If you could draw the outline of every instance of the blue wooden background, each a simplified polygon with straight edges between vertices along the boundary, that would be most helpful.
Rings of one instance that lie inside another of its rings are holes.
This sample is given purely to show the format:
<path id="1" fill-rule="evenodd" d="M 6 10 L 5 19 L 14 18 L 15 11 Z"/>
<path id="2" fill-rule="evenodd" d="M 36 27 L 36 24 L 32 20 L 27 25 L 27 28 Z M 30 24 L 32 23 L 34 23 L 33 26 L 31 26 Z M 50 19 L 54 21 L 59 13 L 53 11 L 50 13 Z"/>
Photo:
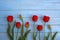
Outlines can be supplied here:
<path id="1" fill-rule="evenodd" d="M 6 17 L 9 15 L 13 15 L 15 19 L 13 20 L 20 21 L 18 17 L 19 13 L 20 15 L 21 13 L 24 18 L 24 22 L 29 21 L 31 25 L 29 28 L 31 30 L 31 34 L 30 32 L 29 35 L 28 39 L 31 40 L 32 40 L 32 38 L 33 26 L 32 28 L 33 23 L 31 19 L 32 18 L 27 18 L 25 17 L 30 17 L 35 14 L 36 15 L 40 16 L 41 18 L 41 16 L 46 15 L 50 16 L 51 18 L 48 24 L 51 24 L 52 28 L 52 33 L 53 31 L 52 35 L 53 34 L 57 31 L 58 33 L 55 39 L 56 40 L 60 40 L 60 0 L 0 0 L 0 40 L 9 40 L 9 39 L 6 33 L 7 25 Z M 36 24 L 42 24 L 43 26 L 43 24 L 40 19 L 39 17 L 38 23 L 37 21 Z M 46 35 L 49 31 L 46 27 Z M 16 27 L 14 30 L 14 31 L 16 35 Z M 38 40 L 38 34 L 37 36 L 37 40 Z M 41 38 L 43 38 L 43 37 L 41 34 Z M 43 32 L 43 31 L 44 30 L 40 31 Z M 42 34 L 44 33 L 40 33 Z M 19 34 L 20 34 L 20 33 L 19 32 Z M 14 36 L 15 36 L 15 35 L 14 34 Z M 14 38 L 14 40 L 15 40 L 15 39 Z"/>

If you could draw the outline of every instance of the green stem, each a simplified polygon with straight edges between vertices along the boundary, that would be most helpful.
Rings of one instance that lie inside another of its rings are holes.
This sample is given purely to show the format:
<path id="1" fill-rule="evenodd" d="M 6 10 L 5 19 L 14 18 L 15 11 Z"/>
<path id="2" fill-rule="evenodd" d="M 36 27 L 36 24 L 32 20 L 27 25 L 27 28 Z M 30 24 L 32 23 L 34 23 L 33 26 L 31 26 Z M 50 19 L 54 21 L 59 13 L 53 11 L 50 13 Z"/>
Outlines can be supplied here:
<path id="1" fill-rule="evenodd" d="M 28 28 L 26 28 L 26 31 L 28 31 Z M 27 40 L 27 38 L 25 39 Z"/>
<path id="2" fill-rule="evenodd" d="M 40 40 L 40 30 L 39 32 L 39 40 Z"/>
<path id="3" fill-rule="evenodd" d="M 33 26 L 34 28 L 34 33 L 35 31 L 35 21 Z"/>
<path id="4" fill-rule="evenodd" d="M 26 28 L 26 31 L 28 31 L 28 28 Z"/>
<path id="5" fill-rule="evenodd" d="M 17 40 L 18 40 L 18 30 L 17 28 L 16 39 Z"/>
<path id="6" fill-rule="evenodd" d="M 52 40 L 52 30 L 50 30 L 51 36 L 51 40 Z"/>
<path id="7" fill-rule="evenodd" d="M 22 19 L 22 25 L 23 23 L 22 28 L 22 32 L 24 36 L 24 21 Z"/>
<path id="8" fill-rule="evenodd" d="M 44 40 L 46 40 L 45 37 L 45 22 L 44 25 Z"/>
<path id="9" fill-rule="evenodd" d="M 35 34 L 35 21 L 34 23 L 34 36 Z"/>
<path id="10" fill-rule="evenodd" d="M 33 33 L 33 40 L 35 39 L 35 25 L 34 27 L 35 23 L 34 21 L 33 28 L 34 32 Z"/>

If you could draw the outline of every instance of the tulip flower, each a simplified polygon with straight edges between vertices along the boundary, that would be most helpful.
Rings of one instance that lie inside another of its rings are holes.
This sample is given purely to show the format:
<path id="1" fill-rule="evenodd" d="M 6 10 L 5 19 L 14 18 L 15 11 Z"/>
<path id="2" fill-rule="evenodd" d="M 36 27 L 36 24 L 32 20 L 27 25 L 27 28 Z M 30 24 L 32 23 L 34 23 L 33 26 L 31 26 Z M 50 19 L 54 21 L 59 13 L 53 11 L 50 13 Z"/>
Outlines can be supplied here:
<path id="1" fill-rule="evenodd" d="M 37 15 L 33 15 L 32 18 L 32 20 L 34 23 L 33 27 L 35 24 L 36 21 L 37 23 L 38 17 Z M 33 28 L 35 29 L 35 27 Z M 34 30 L 34 31 L 35 31 L 36 30 Z"/>
<path id="2" fill-rule="evenodd" d="M 16 28 L 20 28 L 21 27 L 21 23 L 20 22 L 16 22 Z"/>
<path id="3" fill-rule="evenodd" d="M 50 17 L 48 16 L 44 16 L 43 19 L 44 22 L 48 22 L 50 19 Z"/>
<path id="4" fill-rule="evenodd" d="M 37 29 L 39 32 L 39 40 L 40 40 L 40 32 L 43 28 L 43 26 L 42 25 L 38 25 L 37 28 Z"/>
<path id="5" fill-rule="evenodd" d="M 21 23 L 20 22 L 16 22 L 16 28 L 18 28 L 17 31 L 16 36 L 16 40 L 18 40 L 18 30 L 21 26 Z"/>
<path id="6" fill-rule="evenodd" d="M 28 28 L 30 24 L 28 23 L 30 22 L 26 22 L 25 25 L 26 28 Z"/>
<path id="7" fill-rule="evenodd" d="M 37 22 L 38 18 L 38 16 L 37 15 L 33 15 L 32 17 L 32 21 L 35 22 Z"/>
<path id="8" fill-rule="evenodd" d="M 28 31 L 28 27 L 30 26 L 29 22 L 27 22 L 25 23 L 26 31 Z M 27 38 L 25 39 L 27 40 Z"/>
<path id="9" fill-rule="evenodd" d="M 49 22 L 50 18 L 49 16 L 43 16 L 44 25 L 44 27 L 46 23 Z M 45 38 L 45 26 L 44 28 L 44 40 Z"/>
<path id="10" fill-rule="evenodd" d="M 7 15 L 7 20 L 8 22 L 12 22 L 13 20 L 13 16 L 9 15 L 8 17 Z"/>
<path id="11" fill-rule="evenodd" d="M 29 26 L 30 26 L 29 22 L 27 22 L 25 23 L 26 31 L 27 31 Z"/>
<path id="12" fill-rule="evenodd" d="M 42 25 L 38 25 L 37 28 L 38 31 L 40 31 L 44 28 L 43 27 Z"/>
<path id="13" fill-rule="evenodd" d="M 38 17 L 37 15 L 33 15 L 32 18 L 33 23 L 34 21 L 34 26 L 36 21 L 37 23 Z M 35 30 L 35 27 L 34 28 Z"/>
<path id="14" fill-rule="evenodd" d="M 35 34 L 36 36 L 35 31 L 35 27 L 34 26 L 36 21 L 37 23 L 38 17 L 37 15 L 33 15 L 32 18 L 33 23 L 34 21 L 33 27 L 34 27 L 33 31 L 34 29 L 33 35 L 33 39 L 36 40 L 36 37 Z"/>

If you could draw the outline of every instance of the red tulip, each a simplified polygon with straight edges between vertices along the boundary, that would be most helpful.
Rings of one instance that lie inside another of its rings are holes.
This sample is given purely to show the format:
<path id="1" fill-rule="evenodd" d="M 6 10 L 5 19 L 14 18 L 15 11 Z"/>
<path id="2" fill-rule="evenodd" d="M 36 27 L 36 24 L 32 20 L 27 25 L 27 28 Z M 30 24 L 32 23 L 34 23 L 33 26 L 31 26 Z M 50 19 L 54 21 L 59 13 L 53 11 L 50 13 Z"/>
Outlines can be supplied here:
<path id="1" fill-rule="evenodd" d="M 26 22 L 25 25 L 26 28 L 28 28 L 30 24 L 28 23 L 30 22 Z"/>
<path id="2" fill-rule="evenodd" d="M 43 19 L 44 22 L 48 22 L 50 19 L 50 17 L 48 16 L 44 16 Z"/>
<path id="3" fill-rule="evenodd" d="M 21 27 L 21 23 L 20 22 L 16 22 L 16 27 L 19 28 Z"/>
<path id="4" fill-rule="evenodd" d="M 13 16 L 9 15 L 7 18 L 7 20 L 8 22 L 12 22 L 13 20 Z"/>
<path id="5" fill-rule="evenodd" d="M 43 27 L 42 25 L 38 25 L 37 28 L 38 31 L 40 31 L 44 28 Z"/>
<path id="6" fill-rule="evenodd" d="M 35 23 L 38 19 L 38 16 L 37 15 L 33 15 L 32 19 Z"/>

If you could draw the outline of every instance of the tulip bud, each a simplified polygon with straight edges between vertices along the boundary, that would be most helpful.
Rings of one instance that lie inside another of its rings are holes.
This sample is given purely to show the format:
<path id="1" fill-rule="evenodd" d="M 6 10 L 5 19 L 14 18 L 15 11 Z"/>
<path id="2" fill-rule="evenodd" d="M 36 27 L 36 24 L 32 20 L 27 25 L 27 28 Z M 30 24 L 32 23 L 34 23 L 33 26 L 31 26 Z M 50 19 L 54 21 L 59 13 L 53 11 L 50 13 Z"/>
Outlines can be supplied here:
<path id="1" fill-rule="evenodd" d="M 51 25 L 48 25 L 48 29 L 51 30 Z"/>
<path id="2" fill-rule="evenodd" d="M 19 15 L 21 20 L 23 20 L 23 19 L 22 15 Z"/>

